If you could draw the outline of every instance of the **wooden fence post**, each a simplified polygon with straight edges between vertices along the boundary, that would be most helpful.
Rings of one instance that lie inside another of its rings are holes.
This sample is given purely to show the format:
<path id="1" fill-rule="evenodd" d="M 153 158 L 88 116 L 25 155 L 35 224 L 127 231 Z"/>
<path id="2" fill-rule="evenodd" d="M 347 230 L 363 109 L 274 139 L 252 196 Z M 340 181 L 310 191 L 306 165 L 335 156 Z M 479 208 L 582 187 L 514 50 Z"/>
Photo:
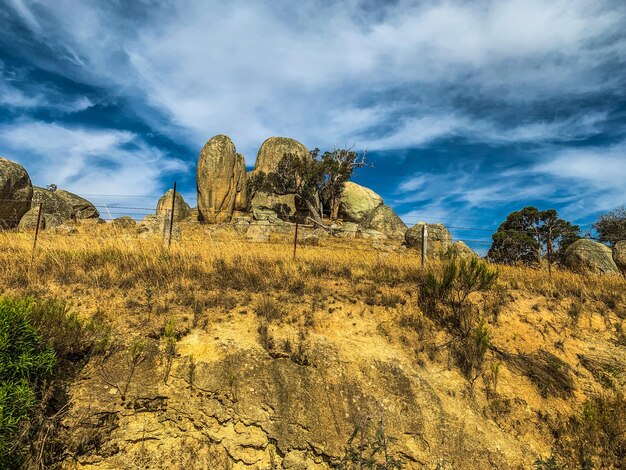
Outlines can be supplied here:
<path id="1" fill-rule="evenodd" d="M 428 233 L 427 226 L 425 223 L 422 227 L 422 251 L 421 264 L 422 268 L 425 268 L 427 260 L 427 241 Z"/>
<path id="2" fill-rule="evenodd" d="M 35 254 L 40 227 L 40 226 L 42 214 L 43 203 L 40 203 L 39 206 L 37 221 L 34 238 L 33 245 L 33 247 L 31 259 L 31 265 L 34 261 Z"/>
<path id="3" fill-rule="evenodd" d="M 298 229 L 299 225 L 298 220 L 296 217 L 295 228 L 294 242 L 293 249 L 293 257 L 295 260 L 296 256 L 297 247 Z"/>

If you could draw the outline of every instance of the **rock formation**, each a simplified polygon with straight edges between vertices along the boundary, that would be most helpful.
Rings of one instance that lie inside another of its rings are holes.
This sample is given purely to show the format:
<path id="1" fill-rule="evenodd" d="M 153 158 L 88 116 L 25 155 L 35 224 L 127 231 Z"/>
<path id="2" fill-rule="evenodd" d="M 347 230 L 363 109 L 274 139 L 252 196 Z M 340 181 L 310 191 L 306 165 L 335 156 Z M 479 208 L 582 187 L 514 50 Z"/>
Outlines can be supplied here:
<path id="1" fill-rule="evenodd" d="M 85 219 L 98 219 L 100 216 L 99 212 L 93 204 L 87 200 L 73 193 L 63 190 L 58 190 L 53 193 L 68 204 L 71 208 L 75 218 L 80 220 Z"/>
<path id="2" fill-rule="evenodd" d="M 451 250 L 452 248 L 454 255 L 462 259 L 480 258 L 480 256 L 473 250 L 462 241 L 457 241 L 452 244 Z"/>
<path id="3" fill-rule="evenodd" d="M 384 203 L 382 197 L 370 189 L 352 182 L 347 181 L 344 186 L 340 200 L 340 216 L 345 220 L 353 222 L 360 223 L 375 209 Z"/>
<path id="4" fill-rule="evenodd" d="M 0 157 L 0 228 L 9 228 L 16 227 L 22 217 L 30 208 L 33 195 L 33 187 L 29 176 L 25 169 L 20 165 L 4 158 Z"/>
<path id="5" fill-rule="evenodd" d="M 450 233 L 443 224 L 427 224 L 424 222 L 420 222 L 407 230 L 405 234 L 405 241 L 407 246 L 421 249 L 422 243 L 422 228 L 425 224 L 427 227 L 427 256 L 430 257 L 437 256 L 447 251 L 452 245 L 452 237 Z"/>
<path id="6" fill-rule="evenodd" d="M 66 221 L 72 220 L 76 218 L 74 210 L 72 206 L 67 199 L 59 195 L 58 192 L 35 186 L 33 189 L 33 195 L 31 207 L 33 209 L 38 209 L 40 204 L 43 204 L 42 211 L 45 214 L 50 214 L 55 215 Z"/>
<path id="7" fill-rule="evenodd" d="M 612 252 L 613 259 L 615 263 L 622 273 L 626 274 L 626 240 L 621 240 L 616 243 L 613 248 L 613 254 Z"/>
<path id="8" fill-rule="evenodd" d="M 174 207 L 174 221 L 177 222 L 187 219 L 189 217 L 191 210 L 190 206 L 186 203 L 182 195 L 177 192 Z M 157 204 L 156 213 L 157 217 L 163 218 L 172 208 L 173 190 L 171 189 L 166 192 L 166 194 L 160 198 Z"/>
<path id="9" fill-rule="evenodd" d="M 587 239 L 580 239 L 573 243 L 566 249 L 564 259 L 564 264 L 572 270 L 580 272 L 589 272 L 597 274 L 603 274 L 618 273 L 619 271 L 613 259 L 612 250 L 604 244 Z"/>
<path id="10" fill-rule="evenodd" d="M 391 239 L 404 240 L 406 230 L 407 232 L 407 227 L 395 212 L 388 206 L 381 204 L 368 214 L 361 224 L 362 228 L 375 230 L 384 234 Z"/>
<path id="11" fill-rule="evenodd" d="M 201 152 L 198 164 L 197 173 L 198 204 L 199 220 L 205 223 L 221 223 L 230 221 L 236 208 L 245 206 L 245 163 L 243 155 L 237 153 L 235 146 L 229 137 L 222 135 L 216 135 L 206 143 Z"/>

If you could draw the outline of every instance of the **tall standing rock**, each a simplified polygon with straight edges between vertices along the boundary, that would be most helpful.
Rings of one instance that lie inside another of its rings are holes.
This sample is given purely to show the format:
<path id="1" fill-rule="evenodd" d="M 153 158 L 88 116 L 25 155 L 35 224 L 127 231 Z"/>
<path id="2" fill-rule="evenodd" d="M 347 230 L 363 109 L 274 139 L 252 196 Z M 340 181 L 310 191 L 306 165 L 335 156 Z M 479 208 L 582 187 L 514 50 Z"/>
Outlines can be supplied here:
<path id="1" fill-rule="evenodd" d="M 235 146 L 229 137 L 222 135 L 216 135 L 206 143 L 201 152 L 198 164 L 197 173 L 198 204 L 199 220 L 205 223 L 220 223 L 230 221 L 237 205 L 241 206 L 245 201 L 245 161 L 242 154 L 237 154 Z"/>
<path id="2" fill-rule="evenodd" d="M 12 228 L 17 226 L 21 218 L 30 208 L 33 195 L 33 187 L 29 176 L 25 169 L 20 165 L 4 158 L 0 157 L 0 228 Z"/>
<path id="3" fill-rule="evenodd" d="M 236 195 L 234 210 L 240 212 L 246 212 L 248 203 L 247 196 L 247 181 L 245 159 L 242 154 L 238 153 L 237 156 L 237 162 L 235 170 L 237 178 Z"/>
<path id="4" fill-rule="evenodd" d="M 182 195 L 177 192 L 174 207 L 174 221 L 178 222 L 179 221 L 184 220 L 189 217 L 191 209 L 189 205 L 185 201 Z M 157 204 L 156 213 L 158 217 L 164 217 L 166 213 L 172 209 L 173 190 L 171 189 L 166 192 L 166 194 L 160 198 Z"/>

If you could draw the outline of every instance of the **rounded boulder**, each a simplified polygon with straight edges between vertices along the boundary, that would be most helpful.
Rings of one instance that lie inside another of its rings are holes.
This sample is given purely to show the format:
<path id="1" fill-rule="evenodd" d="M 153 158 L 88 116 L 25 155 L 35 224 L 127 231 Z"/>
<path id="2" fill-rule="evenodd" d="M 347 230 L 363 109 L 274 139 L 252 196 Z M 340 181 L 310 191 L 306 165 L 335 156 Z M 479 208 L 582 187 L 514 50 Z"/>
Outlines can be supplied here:
<path id="1" fill-rule="evenodd" d="M 596 274 L 605 274 L 618 273 L 619 271 L 613 257 L 612 249 L 601 243 L 587 239 L 579 239 L 573 243 L 565 250 L 564 259 L 564 264 L 569 268 L 578 272 L 588 272 Z"/>
<path id="2" fill-rule="evenodd" d="M 33 187 L 29 176 L 25 169 L 17 163 L 4 158 L 0 157 L 0 228 L 11 228 L 16 227 L 22 218 L 30 209 L 33 196 Z"/>
<path id="3" fill-rule="evenodd" d="M 384 234 L 391 239 L 403 240 L 408 227 L 393 210 L 393 209 L 388 206 L 381 204 L 366 216 L 361 225 L 364 229 L 370 229 L 375 230 Z"/>
<path id="4" fill-rule="evenodd" d="M 427 256 L 439 255 L 448 251 L 452 245 L 452 236 L 446 227 L 442 224 L 427 224 L 424 222 L 420 222 L 407 230 L 405 234 L 405 242 L 407 246 L 420 249 L 421 251 L 422 243 L 422 234 L 423 226 L 427 226 L 427 248 L 426 250 Z"/>
<path id="5" fill-rule="evenodd" d="M 383 204 L 383 198 L 370 189 L 353 182 L 348 181 L 344 185 L 340 199 L 340 216 L 345 220 L 358 223 L 361 223 L 370 213 Z"/>
<path id="6" fill-rule="evenodd" d="M 53 193 L 54 194 L 66 202 L 71 208 L 76 219 L 97 219 L 101 216 L 93 203 L 71 192 L 63 190 L 58 190 Z"/>
<path id="7" fill-rule="evenodd" d="M 187 219 L 189 217 L 191 210 L 190 206 L 188 205 L 181 194 L 177 192 L 174 204 L 174 221 L 177 222 Z M 159 200 L 157 204 L 156 213 L 157 216 L 163 218 L 168 212 L 172 210 L 172 204 L 174 198 L 172 189 L 169 189 Z"/>

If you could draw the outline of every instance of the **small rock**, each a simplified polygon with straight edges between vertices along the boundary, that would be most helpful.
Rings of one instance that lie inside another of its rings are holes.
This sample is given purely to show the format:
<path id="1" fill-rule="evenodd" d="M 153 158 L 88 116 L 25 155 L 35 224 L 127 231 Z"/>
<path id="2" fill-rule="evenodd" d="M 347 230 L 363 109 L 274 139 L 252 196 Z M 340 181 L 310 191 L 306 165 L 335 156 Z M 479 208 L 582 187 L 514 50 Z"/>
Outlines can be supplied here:
<path id="1" fill-rule="evenodd" d="M 131 228 L 136 226 L 137 222 L 132 217 L 128 216 L 124 216 L 115 219 L 111 222 L 115 227 L 120 228 Z"/>
<path id="2" fill-rule="evenodd" d="M 269 225 L 251 224 L 246 232 L 246 237 L 249 241 L 257 243 L 264 242 L 269 242 L 270 240 L 271 227 Z"/>

